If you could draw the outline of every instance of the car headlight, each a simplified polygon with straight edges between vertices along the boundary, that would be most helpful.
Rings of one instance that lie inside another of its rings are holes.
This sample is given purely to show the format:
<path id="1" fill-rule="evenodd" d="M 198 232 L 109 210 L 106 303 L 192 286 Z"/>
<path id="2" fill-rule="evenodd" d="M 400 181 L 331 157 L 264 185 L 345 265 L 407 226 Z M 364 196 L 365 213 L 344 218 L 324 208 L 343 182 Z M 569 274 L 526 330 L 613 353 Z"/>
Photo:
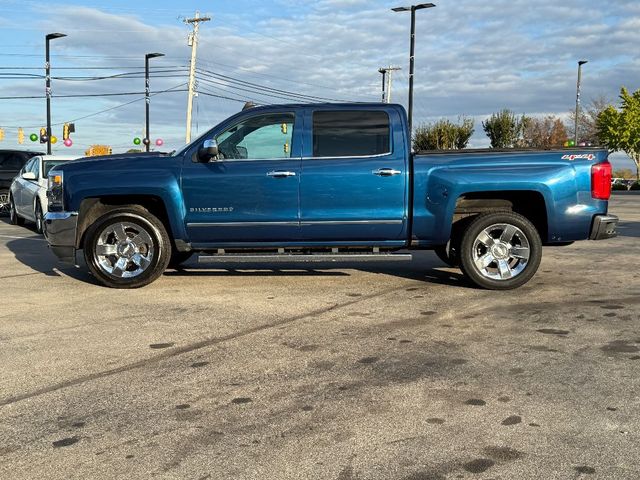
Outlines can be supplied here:
<path id="1" fill-rule="evenodd" d="M 48 175 L 48 188 L 47 192 L 48 204 L 48 211 L 63 211 L 64 207 L 63 200 L 63 172 L 59 171 L 51 171 Z"/>

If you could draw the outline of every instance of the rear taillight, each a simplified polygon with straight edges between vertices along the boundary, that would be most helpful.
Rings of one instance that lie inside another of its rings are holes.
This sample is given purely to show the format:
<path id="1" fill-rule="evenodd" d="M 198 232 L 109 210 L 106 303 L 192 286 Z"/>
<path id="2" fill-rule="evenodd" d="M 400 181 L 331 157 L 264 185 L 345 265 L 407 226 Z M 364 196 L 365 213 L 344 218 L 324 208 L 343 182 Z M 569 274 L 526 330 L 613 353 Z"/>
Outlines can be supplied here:
<path id="1" fill-rule="evenodd" d="M 605 162 L 594 164 L 591 169 L 591 190 L 592 198 L 602 200 L 609 200 L 611 193 L 611 187 L 612 169 L 611 165 L 607 160 Z"/>

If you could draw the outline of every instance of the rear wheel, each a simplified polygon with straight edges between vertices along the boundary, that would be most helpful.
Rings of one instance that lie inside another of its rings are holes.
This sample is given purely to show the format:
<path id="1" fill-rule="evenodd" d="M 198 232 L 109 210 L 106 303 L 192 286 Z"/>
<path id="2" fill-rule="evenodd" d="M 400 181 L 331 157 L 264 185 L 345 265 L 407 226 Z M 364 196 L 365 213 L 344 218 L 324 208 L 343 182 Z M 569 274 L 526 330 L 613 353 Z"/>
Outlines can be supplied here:
<path id="1" fill-rule="evenodd" d="M 36 201 L 35 209 L 34 212 L 35 224 L 36 232 L 40 234 L 44 233 L 43 232 L 43 215 L 42 208 L 39 201 Z"/>
<path id="2" fill-rule="evenodd" d="M 542 244 L 535 226 L 526 218 L 518 214 L 510 212 L 499 212 L 480 215 L 473 220 L 463 234 L 460 250 L 461 270 L 472 282 L 481 287 L 494 290 L 504 290 L 513 289 L 523 285 L 533 277 L 539 266 L 542 254 Z"/>
<path id="3" fill-rule="evenodd" d="M 10 204 L 9 210 L 10 222 L 12 225 L 16 225 L 20 226 L 24 225 L 25 220 L 18 215 L 16 210 L 15 203 L 12 196 L 10 196 L 9 199 L 9 206 Z"/>
<path id="4" fill-rule="evenodd" d="M 84 244 L 84 255 L 86 263 L 95 277 L 106 286 L 114 288 L 136 288 L 144 286 L 156 280 L 166 270 L 171 254 L 171 244 L 165 228 L 159 219 L 141 207 L 126 207 L 108 213 L 96 221 L 88 230 Z"/>

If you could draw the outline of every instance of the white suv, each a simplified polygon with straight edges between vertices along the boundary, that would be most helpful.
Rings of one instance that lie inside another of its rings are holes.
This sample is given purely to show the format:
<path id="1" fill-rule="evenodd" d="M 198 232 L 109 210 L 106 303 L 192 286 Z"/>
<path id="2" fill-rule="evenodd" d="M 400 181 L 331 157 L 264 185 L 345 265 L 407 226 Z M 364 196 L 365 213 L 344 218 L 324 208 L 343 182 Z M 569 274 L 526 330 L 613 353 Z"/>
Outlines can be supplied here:
<path id="1" fill-rule="evenodd" d="M 47 211 L 48 203 L 46 194 L 47 188 L 47 174 L 55 166 L 74 160 L 79 157 L 63 156 L 50 156 L 40 155 L 32 158 L 27 162 L 14 179 L 11 185 L 9 194 L 10 210 L 10 222 L 15 225 L 22 225 L 26 219 L 35 223 L 37 232 L 42 233 L 44 215 Z"/>

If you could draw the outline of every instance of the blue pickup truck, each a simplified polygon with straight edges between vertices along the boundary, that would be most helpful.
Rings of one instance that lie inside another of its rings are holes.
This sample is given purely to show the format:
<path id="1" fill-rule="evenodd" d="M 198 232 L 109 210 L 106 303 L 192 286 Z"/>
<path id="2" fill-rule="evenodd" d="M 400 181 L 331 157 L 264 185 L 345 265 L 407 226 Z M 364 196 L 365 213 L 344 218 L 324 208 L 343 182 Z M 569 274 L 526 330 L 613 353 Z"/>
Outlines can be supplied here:
<path id="1" fill-rule="evenodd" d="M 496 290 L 517 288 L 532 278 L 540 263 L 543 245 L 567 245 L 576 240 L 613 238 L 618 219 L 607 214 L 611 173 L 606 149 L 437 151 L 412 153 L 405 111 L 401 105 L 373 104 L 295 104 L 250 108 L 232 116 L 180 150 L 168 155 L 111 156 L 77 161 L 54 168 L 49 174 L 49 211 L 45 219 L 45 233 L 52 250 L 62 261 L 74 262 L 80 249 L 93 276 L 111 288 L 144 287 L 197 252 L 200 262 L 361 261 L 411 260 L 411 250 L 434 250 L 446 264 L 460 269 L 475 285 Z"/>

